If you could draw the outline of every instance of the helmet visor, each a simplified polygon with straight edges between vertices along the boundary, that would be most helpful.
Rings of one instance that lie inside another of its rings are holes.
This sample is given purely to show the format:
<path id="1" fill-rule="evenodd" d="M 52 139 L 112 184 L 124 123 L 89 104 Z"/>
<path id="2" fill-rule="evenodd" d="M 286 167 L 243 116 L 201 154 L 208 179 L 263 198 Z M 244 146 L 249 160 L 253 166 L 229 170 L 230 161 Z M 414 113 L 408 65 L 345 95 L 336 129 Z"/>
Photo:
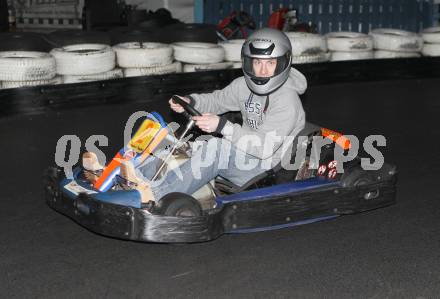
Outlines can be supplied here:
<path id="1" fill-rule="evenodd" d="M 252 80 L 258 84 L 264 84 L 268 82 L 270 78 L 274 77 L 278 75 L 284 71 L 288 67 L 290 67 L 290 56 L 287 52 L 285 55 L 277 57 L 271 58 L 266 58 L 251 57 L 243 54 L 243 70 Z"/>

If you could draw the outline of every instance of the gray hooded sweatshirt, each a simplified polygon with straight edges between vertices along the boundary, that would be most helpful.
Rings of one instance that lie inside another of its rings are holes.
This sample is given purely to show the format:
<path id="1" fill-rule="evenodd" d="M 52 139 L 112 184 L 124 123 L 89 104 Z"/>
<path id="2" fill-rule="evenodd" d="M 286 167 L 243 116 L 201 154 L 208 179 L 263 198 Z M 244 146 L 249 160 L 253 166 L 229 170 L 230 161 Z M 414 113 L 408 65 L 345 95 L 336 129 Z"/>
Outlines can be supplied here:
<path id="1" fill-rule="evenodd" d="M 225 139 L 229 140 L 239 149 L 261 160 L 271 159 L 270 163 L 273 167 L 281 161 L 283 142 L 292 142 L 293 138 L 305 127 L 305 114 L 298 94 L 303 94 L 307 87 L 307 81 L 303 74 L 292 67 L 289 77 L 281 87 L 268 95 L 258 95 L 251 92 L 246 83 L 244 77 L 239 77 L 223 89 L 203 94 L 190 94 L 194 107 L 202 113 L 222 114 L 229 111 L 241 111 L 243 118 L 243 125 L 235 124 L 222 118 L 217 131 L 221 133 Z M 286 135 L 291 137 L 286 139 Z"/>

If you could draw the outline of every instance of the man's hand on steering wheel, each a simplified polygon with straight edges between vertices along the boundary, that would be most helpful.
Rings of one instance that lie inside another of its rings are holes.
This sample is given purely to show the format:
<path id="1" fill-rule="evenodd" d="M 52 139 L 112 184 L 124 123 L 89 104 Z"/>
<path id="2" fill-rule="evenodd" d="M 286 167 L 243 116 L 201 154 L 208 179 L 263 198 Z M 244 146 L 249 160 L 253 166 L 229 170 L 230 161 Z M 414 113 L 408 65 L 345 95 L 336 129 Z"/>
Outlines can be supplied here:
<path id="1" fill-rule="evenodd" d="M 208 113 L 205 113 L 201 116 L 193 116 L 192 118 L 195 122 L 198 127 L 203 131 L 208 133 L 212 133 L 215 132 L 219 124 L 220 118 L 218 115 L 216 115 Z"/>
<path id="2" fill-rule="evenodd" d="M 174 102 L 172 98 L 169 101 L 170 107 L 172 110 L 178 113 L 182 113 L 186 111 L 185 110 L 181 105 Z M 187 99 L 189 98 L 179 96 L 182 100 L 188 103 L 190 103 L 190 99 Z"/>
<path id="3" fill-rule="evenodd" d="M 195 122 L 196 126 L 200 128 L 203 132 L 211 133 L 215 132 L 218 126 L 220 121 L 220 117 L 216 115 L 208 113 L 202 114 L 189 104 L 192 102 L 188 98 L 175 95 L 168 101 L 172 110 L 178 113 L 188 112 L 191 116 L 192 120 Z M 180 102 L 180 104 L 177 103 Z"/>

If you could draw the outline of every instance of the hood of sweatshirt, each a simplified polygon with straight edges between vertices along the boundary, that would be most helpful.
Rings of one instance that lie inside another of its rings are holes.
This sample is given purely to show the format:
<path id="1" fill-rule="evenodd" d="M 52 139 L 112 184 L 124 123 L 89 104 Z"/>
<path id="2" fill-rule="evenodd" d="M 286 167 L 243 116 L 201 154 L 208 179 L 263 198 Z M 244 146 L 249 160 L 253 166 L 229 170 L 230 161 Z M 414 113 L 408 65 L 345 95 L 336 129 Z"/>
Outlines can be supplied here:
<path id="1" fill-rule="evenodd" d="M 304 75 L 296 69 L 292 67 L 288 79 L 286 83 L 292 88 L 297 91 L 297 93 L 301 95 L 302 94 L 306 91 L 307 87 L 307 81 Z"/>

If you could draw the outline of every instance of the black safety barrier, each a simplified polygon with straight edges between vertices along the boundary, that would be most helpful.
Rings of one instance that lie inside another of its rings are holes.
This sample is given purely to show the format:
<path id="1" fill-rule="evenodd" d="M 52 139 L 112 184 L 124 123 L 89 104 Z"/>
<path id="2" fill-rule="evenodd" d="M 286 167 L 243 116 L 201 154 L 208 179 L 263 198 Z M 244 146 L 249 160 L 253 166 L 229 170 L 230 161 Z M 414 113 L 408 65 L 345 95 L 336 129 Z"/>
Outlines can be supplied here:
<path id="1" fill-rule="evenodd" d="M 36 114 L 48 111 L 86 107 L 93 105 L 106 105 L 149 102 L 163 100 L 174 94 L 184 95 L 194 92 L 207 92 L 224 87 L 234 79 L 242 75 L 241 69 L 225 70 L 138 77 L 70 84 L 51 85 L 0 90 L 0 117 L 18 114 Z M 432 78 L 440 77 L 440 57 L 433 58 L 424 57 L 420 58 L 368 60 L 318 63 L 314 64 L 303 64 L 293 66 L 305 75 L 310 86 L 354 82 Z"/>

